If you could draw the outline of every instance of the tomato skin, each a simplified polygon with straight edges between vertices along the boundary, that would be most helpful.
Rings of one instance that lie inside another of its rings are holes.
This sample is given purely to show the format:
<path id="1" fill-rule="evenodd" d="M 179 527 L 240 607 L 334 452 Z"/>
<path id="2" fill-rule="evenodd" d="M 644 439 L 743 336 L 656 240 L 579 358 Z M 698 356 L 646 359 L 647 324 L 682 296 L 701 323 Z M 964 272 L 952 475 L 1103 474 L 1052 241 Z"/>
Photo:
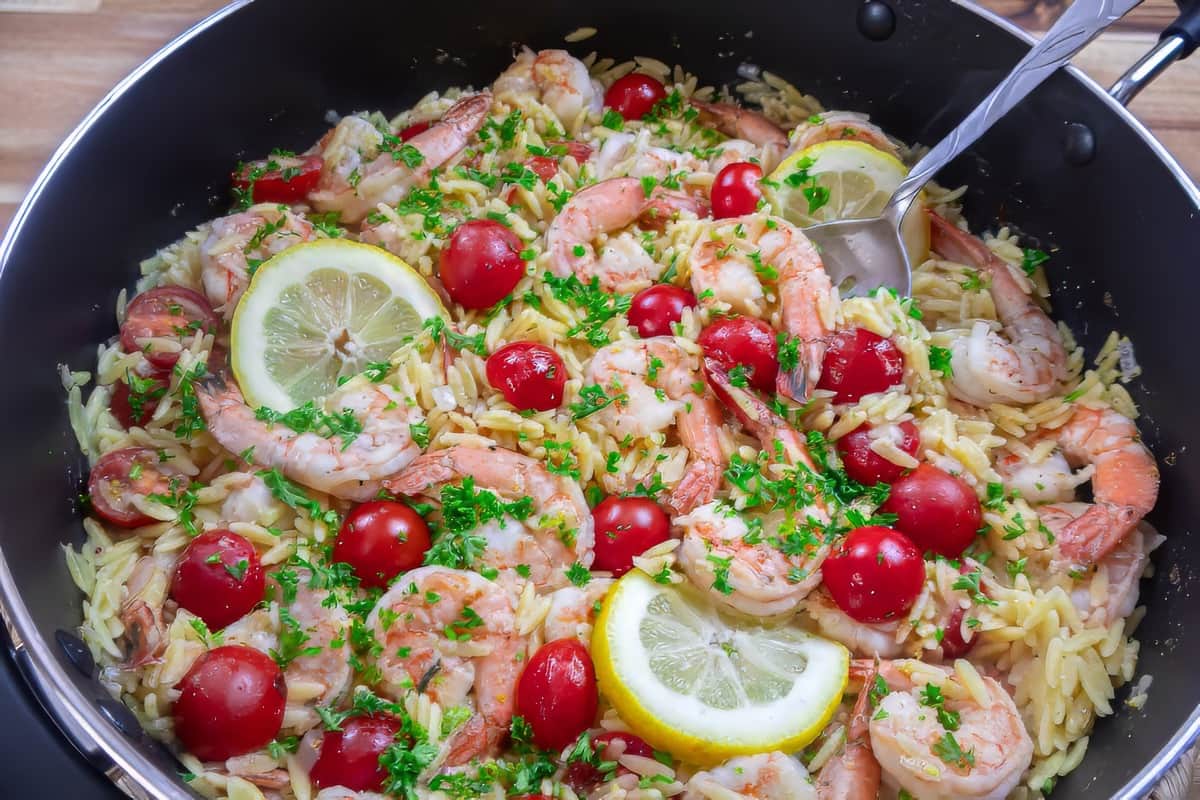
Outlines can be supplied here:
<path id="1" fill-rule="evenodd" d="M 323 157 L 316 155 L 302 156 L 278 156 L 244 163 L 231 177 L 235 188 L 243 192 L 253 186 L 252 198 L 254 202 L 293 203 L 303 200 L 317 186 L 324 164 Z M 252 173 L 257 170 L 265 170 L 261 175 L 252 179 Z M 279 168 L 267 170 L 268 164 L 274 162 Z M 296 172 L 285 179 L 284 170 Z"/>
<path id="2" fill-rule="evenodd" d="M 141 349 L 138 340 L 152 337 L 182 339 L 188 337 L 180 334 L 178 329 L 186 329 L 194 323 L 198 323 L 198 329 L 208 333 L 217 331 L 220 323 L 208 300 L 198 292 L 180 286 L 161 286 L 146 291 L 134 297 L 127 306 L 125 319 L 121 326 L 120 336 L 122 348 L 127 352 L 133 353 Z M 145 357 L 155 368 L 164 369 L 172 368 L 179 358 L 178 352 L 158 351 L 145 351 Z"/>
<path id="3" fill-rule="evenodd" d="M 540 178 L 543 183 L 548 181 L 556 175 L 558 170 L 558 163 L 556 159 L 548 156 L 533 156 L 523 163 Z"/>
<path id="4" fill-rule="evenodd" d="M 632 559 L 654 546 L 670 539 L 670 518 L 654 501 L 644 497 L 625 497 L 611 496 L 599 503 L 592 511 L 595 528 L 595 559 L 591 569 L 612 572 L 616 578 L 632 569 Z"/>
<path id="5" fill-rule="evenodd" d="M 531 342 L 512 342 L 502 347 L 487 358 L 486 365 L 486 375 L 491 386 L 501 392 L 507 401 L 520 410 L 546 411 L 559 407 L 562 401 L 567 374 L 565 366 L 560 356 L 553 350 L 543 345 Z"/>
<path id="6" fill-rule="evenodd" d="M 704 329 L 697 340 L 707 357 L 712 358 L 728 372 L 740 365 L 747 368 L 746 377 L 750 385 L 762 391 L 769 392 L 774 391 L 779 367 L 776 335 L 765 322 L 745 316 L 734 316 L 718 320 Z"/>
<path id="7" fill-rule="evenodd" d="M 917 546 L 952 559 L 957 559 L 975 539 L 982 522 L 982 508 L 974 490 L 961 479 L 929 464 L 921 464 L 916 469 L 893 484 L 888 498 L 879 509 L 884 512 L 898 515 L 894 526 L 910 537 Z"/>
<path id="8" fill-rule="evenodd" d="M 893 529 L 879 526 L 868 526 L 853 530 L 840 542 L 821 567 L 825 585 L 841 610 L 857 621 L 867 623 L 883 622 L 898 619 L 912 607 L 924 584 L 925 568 L 921 552 L 905 535 Z"/>
<path id="9" fill-rule="evenodd" d="M 618 741 L 624 743 L 623 755 L 627 754 L 648 758 L 654 758 L 654 751 L 645 741 L 632 733 L 620 732 L 607 732 L 591 737 L 592 750 L 599 755 L 601 760 L 611 760 L 605 757 L 605 751 L 610 742 Z M 603 773 L 592 764 L 580 761 L 571 763 L 564 774 L 564 781 L 578 793 L 589 791 L 603 780 Z M 622 766 L 617 766 L 616 775 L 630 774 L 630 770 Z"/>
<path id="10" fill-rule="evenodd" d="M 421 121 L 412 124 L 399 131 L 398 135 L 401 140 L 405 142 L 426 131 L 434 124 L 434 121 Z"/>
<path id="11" fill-rule="evenodd" d="M 415 510 L 401 502 L 380 500 L 365 502 L 355 507 L 346 517 L 334 542 L 333 561 L 350 563 L 363 587 L 386 588 L 392 579 L 398 575 L 421 565 L 425 553 L 431 546 L 430 530 L 426 522 Z"/>
<path id="12" fill-rule="evenodd" d="M 498 222 L 484 219 L 467 221 L 455 229 L 440 256 L 440 277 L 450 297 L 465 308 L 478 309 L 489 308 L 510 293 L 525 272 L 526 262 L 520 258 L 522 243 L 512 230 Z"/>
<path id="13" fill-rule="evenodd" d="M 724 166 L 715 178 L 710 191 L 712 214 L 715 219 L 724 219 L 754 213 L 762 199 L 762 193 L 759 183 L 764 175 L 759 165 L 748 162 L 737 162 Z"/>
<path id="14" fill-rule="evenodd" d="M 389 716 L 355 716 L 341 724 L 342 731 L 325 731 L 318 757 L 310 772 L 310 778 L 317 787 L 343 786 L 355 792 L 381 792 L 388 772 L 379 765 L 379 757 L 395 740 L 402 727 L 400 720 Z"/>
<path id="15" fill-rule="evenodd" d="M 899 479 L 905 472 L 905 468 L 890 462 L 871 449 L 873 427 L 866 423 L 839 439 L 836 446 L 842 458 L 844 469 L 848 476 L 864 485 L 873 485 L 880 482 L 891 483 Z M 900 440 L 896 442 L 900 449 L 915 457 L 920 445 L 918 430 L 912 421 L 904 421 L 895 426 L 895 430 L 886 433 Z"/>
<path id="16" fill-rule="evenodd" d="M 144 426 L 152 417 L 160 399 L 166 392 L 169 387 L 169 371 L 159 370 L 151 368 L 148 375 L 132 374 L 135 380 L 149 380 L 153 382 L 145 392 L 139 393 L 142 400 L 140 413 L 135 414 L 131 401 L 132 392 L 127 375 L 125 380 L 119 380 L 113 384 L 113 391 L 110 401 L 110 409 L 119 422 L 127 429 L 136 426 Z"/>
<path id="17" fill-rule="evenodd" d="M 667 96 L 664 85 L 653 77 L 637 73 L 630 73 L 614 82 L 605 93 L 604 105 L 618 111 L 625 120 L 639 120 L 652 109 L 655 103 Z"/>
<path id="18" fill-rule="evenodd" d="M 902 380 L 905 362 L 903 355 L 893 342 L 863 328 L 837 331 L 832 338 L 823 361 L 822 374 L 817 387 L 836 391 L 834 401 L 840 403 L 855 402 L 865 395 L 884 391 Z"/>
<path id="19" fill-rule="evenodd" d="M 574 638 L 556 640 L 543 645 L 529 660 L 517 683 L 516 692 L 516 712 L 531 725 L 534 743 L 540 748 L 556 752 L 571 743 L 594 722 L 598 705 L 598 695 L 594 669 L 589 653 L 582 643 Z"/>
<path id="20" fill-rule="evenodd" d="M 955 609 L 946 625 L 941 643 L 942 654 L 944 659 L 949 660 L 965 657 L 973 648 L 978 638 L 972 633 L 965 641 L 961 633 L 962 624 L 965 616 L 965 610 L 960 607 Z"/>
<path id="21" fill-rule="evenodd" d="M 170 595 L 179 605 L 201 618 L 211 630 L 219 630 L 247 614 L 264 598 L 265 578 L 259 557 L 251 543 L 243 537 L 229 530 L 215 529 L 199 535 L 187 547 L 178 563 L 170 589 Z M 209 558 L 219 559 L 216 563 L 210 563 Z M 234 577 L 240 570 L 241 578 Z"/>
<path id="22" fill-rule="evenodd" d="M 219 761 L 262 748 L 275 737 L 281 727 L 286 699 L 286 682 L 278 666 L 271 658 L 248 646 L 229 645 L 212 649 L 199 658 L 179 683 L 180 695 L 173 708 L 175 731 L 185 749 L 203 761 Z"/>
<path id="23" fill-rule="evenodd" d="M 697 299 L 690 290 L 667 284 L 656 284 L 640 291 L 633 297 L 627 316 L 630 325 L 636 328 L 643 339 L 657 336 L 672 335 L 671 325 L 681 320 L 684 309 L 697 307 Z"/>
<path id="24" fill-rule="evenodd" d="M 132 447 L 111 451 L 104 455 L 93 465 L 89 475 L 88 488 L 92 506 L 96 514 L 111 523 L 124 528 L 134 528 L 154 522 L 153 518 L 142 513 L 130 501 L 130 495 L 169 494 L 171 490 L 170 479 L 179 474 L 168 462 L 160 463 L 156 450 L 140 447 Z M 131 472 L 141 470 L 137 477 L 131 477 Z"/>

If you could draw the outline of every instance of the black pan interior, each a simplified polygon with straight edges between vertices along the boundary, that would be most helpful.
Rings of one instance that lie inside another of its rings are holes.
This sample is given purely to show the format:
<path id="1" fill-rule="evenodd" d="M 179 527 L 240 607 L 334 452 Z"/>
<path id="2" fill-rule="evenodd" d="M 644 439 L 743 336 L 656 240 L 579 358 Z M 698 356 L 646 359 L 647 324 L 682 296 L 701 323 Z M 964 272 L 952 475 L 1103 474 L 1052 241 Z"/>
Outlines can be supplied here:
<path id="1" fill-rule="evenodd" d="M 452 4 L 361 2 L 334 8 L 317 0 L 258 0 L 186 44 L 115 101 L 67 157 L 27 216 L 0 282 L 0 339 L 11 386 L 0 395 L 0 423 L 7 452 L 0 465 L 0 544 L 40 631 L 48 639 L 79 622 L 79 597 L 64 568 L 58 543 L 81 541 L 76 502 L 87 471 L 69 429 L 56 364 L 93 369 L 95 342 L 115 334 L 113 307 L 118 290 L 132 287 L 138 260 L 227 207 L 227 176 L 234 162 L 280 146 L 303 150 L 327 128 L 326 112 L 378 108 L 393 114 L 433 88 L 490 82 L 511 59 L 514 43 L 563 47 L 562 36 L 583 25 L 599 28 L 596 37 L 568 48 L 622 58 L 643 54 L 682 64 L 710 83 L 736 83 L 740 63 L 759 64 L 820 97 L 828 107 L 865 111 L 899 137 L 932 143 L 1020 57 L 1025 45 L 963 8 L 940 0 L 896 1 L 897 32 L 885 42 L 870 42 L 855 28 L 858 4 L 844 0 L 671 3 L 664 0 L 610 0 L 602 5 L 534 0 L 515 6 L 467 0 Z M 1068 74 L 1057 74 L 942 176 L 943 184 L 970 183 L 966 212 L 977 229 L 1009 221 L 1054 253 L 1049 266 L 1058 314 L 1072 326 L 1092 354 L 1114 326 L 1133 337 L 1145 376 L 1130 388 L 1146 413 L 1140 427 L 1163 464 L 1163 494 L 1151 519 L 1169 539 L 1156 558 L 1157 574 L 1143 589 L 1151 609 L 1138 634 L 1143 643 L 1140 671 L 1155 676 L 1149 702 L 1141 713 L 1125 708 L 1098 726 L 1084 763 L 1054 794 L 1059 798 L 1114 792 L 1140 770 L 1194 711 L 1200 692 L 1190 666 L 1200 660 L 1196 605 L 1189 603 L 1200 565 L 1200 547 L 1189 540 L 1199 510 L 1200 469 L 1191 453 L 1200 443 L 1200 428 L 1192 415 L 1200 388 L 1185 300 L 1200 291 L 1200 279 L 1190 263 L 1200 248 L 1195 206 L 1174 174 L 1113 110 Z M 1063 157 L 1067 122 L 1082 123 L 1095 135 L 1096 154 L 1089 164 L 1073 165 Z"/>

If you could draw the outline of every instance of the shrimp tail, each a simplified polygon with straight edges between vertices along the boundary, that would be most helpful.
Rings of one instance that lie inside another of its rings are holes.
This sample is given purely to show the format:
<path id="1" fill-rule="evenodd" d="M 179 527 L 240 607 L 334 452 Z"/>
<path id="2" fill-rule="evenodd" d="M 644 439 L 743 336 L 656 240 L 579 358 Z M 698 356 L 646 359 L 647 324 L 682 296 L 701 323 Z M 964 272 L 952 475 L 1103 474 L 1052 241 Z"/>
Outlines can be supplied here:
<path id="1" fill-rule="evenodd" d="M 871 689 L 879 672 L 878 662 L 872 662 L 868 668 L 860 665 L 855 677 L 862 677 L 863 685 L 853 708 L 846 730 L 846 737 L 842 752 L 834 756 L 822 769 L 816 781 L 817 800 L 873 800 L 877 797 L 881 781 L 881 768 L 871 749 L 869 735 L 869 726 L 871 714 Z"/>
<path id="2" fill-rule="evenodd" d="M 166 641 L 166 629 L 161 616 L 161 610 L 152 608 L 147 602 L 136 599 L 127 604 L 121 615 L 125 630 L 124 637 L 129 646 L 128 667 L 134 669 L 155 661 L 165 649 Z"/>
<path id="3" fill-rule="evenodd" d="M 747 140 L 758 146 L 772 145 L 782 149 L 788 146 L 788 135 L 774 123 L 761 113 L 729 103 L 711 103 L 692 99 L 691 104 L 701 113 L 701 120 L 727 136 Z"/>
<path id="4" fill-rule="evenodd" d="M 805 443 L 798 432 L 751 391 L 734 386 L 726 369 L 711 358 L 704 358 L 704 369 L 710 385 L 718 398 L 751 433 L 758 439 L 765 449 L 773 451 L 782 446 L 784 459 L 789 463 L 796 464 L 802 463 L 812 467 L 812 462 Z"/>

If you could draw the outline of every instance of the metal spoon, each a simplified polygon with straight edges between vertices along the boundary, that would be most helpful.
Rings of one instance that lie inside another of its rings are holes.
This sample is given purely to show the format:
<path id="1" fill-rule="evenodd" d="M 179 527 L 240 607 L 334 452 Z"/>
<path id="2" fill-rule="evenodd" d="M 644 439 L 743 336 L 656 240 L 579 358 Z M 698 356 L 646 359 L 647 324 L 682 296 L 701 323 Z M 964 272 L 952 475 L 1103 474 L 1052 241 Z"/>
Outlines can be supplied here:
<path id="1" fill-rule="evenodd" d="M 878 217 L 834 221 L 807 228 L 804 232 L 819 248 L 826 270 L 833 282 L 848 293 L 861 293 L 880 286 L 892 287 L 907 296 L 911 290 L 911 265 L 899 231 L 901 222 L 919 191 L 939 170 L 973 143 L 1013 107 L 1103 30 L 1139 4 L 1142 0 L 1075 0 L 1045 35 L 979 105 L 952 131 L 925 155 L 912 169 Z"/>

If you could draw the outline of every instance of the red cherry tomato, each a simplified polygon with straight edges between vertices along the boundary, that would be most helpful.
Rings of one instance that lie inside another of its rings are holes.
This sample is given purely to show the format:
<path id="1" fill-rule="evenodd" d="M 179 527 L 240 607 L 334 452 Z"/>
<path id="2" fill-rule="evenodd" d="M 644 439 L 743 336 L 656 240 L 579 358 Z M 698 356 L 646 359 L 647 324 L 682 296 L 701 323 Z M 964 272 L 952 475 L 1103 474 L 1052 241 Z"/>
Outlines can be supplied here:
<path id="1" fill-rule="evenodd" d="M 873 623 L 898 619 L 910 609 L 920 593 L 925 577 L 925 568 L 921 553 L 907 537 L 892 528 L 869 526 L 853 530 L 839 544 L 822 565 L 823 581 L 840 609 L 858 622 Z"/>
<path id="2" fill-rule="evenodd" d="M 594 722 L 598 704 L 598 696 L 593 665 L 587 649 L 575 638 L 555 640 L 544 645 L 532 656 L 518 681 L 516 691 L 516 713 L 524 717 L 532 729 L 534 743 L 541 749 L 558 751 L 573 741 Z"/>
<path id="3" fill-rule="evenodd" d="M 622 732 L 607 732 L 594 736 L 591 740 L 591 746 L 601 761 L 613 761 L 618 760 L 607 752 L 611 743 L 618 743 L 612 752 L 621 746 L 620 755 L 633 755 L 648 758 L 654 758 L 654 750 L 643 740 L 634 734 Z M 604 774 L 592 764 L 582 761 L 570 763 L 563 778 L 577 793 L 589 791 L 604 779 Z M 617 766 L 616 775 L 630 774 L 630 770 L 622 766 Z"/>
<path id="4" fill-rule="evenodd" d="M 641 337 L 646 338 L 672 334 L 671 325 L 681 320 L 684 309 L 697 307 L 697 300 L 693 293 L 683 288 L 667 284 L 656 284 L 641 291 L 634 296 L 627 314 L 629 324 L 637 329 Z"/>
<path id="5" fill-rule="evenodd" d="M 342 786 L 356 792 L 374 792 L 381 791 L 389 773 L 379 764 L 379 756 L 392 745 L 402 727 L 398 719 L 387 716 L 357 716 L 344 721 L 340 731 L 329 731 L 324 734 L 318 758 L 311 768 L 310 778 L 317 787 Z"/>
<path id="6" fill-rule="evenodd" d="M 883 391 L 901 381 L 905 364 L 903 355 L 892 341 L 862 328 L 838 331 L 833 337 L 826 352 L 818 387 L 835 391 L 835 402 L 843 403 L 856 401 L 865 395 Z"/>
<path id="7" fill-rule="evenodd" d="M 523 163 L 540 178 L 543 183 L 548 181 L 556 175 L 558 170 L 558 163 L 556 159 L 548 156 L 533 156 Z"/>
<path id="8" fill-rule="evenodd" d="M 133 497 L 154 494 L 172 494 L 171 480 L 180 474 L 167 462 L 161 462 L 156 451 L 150 448 L 132 447 L 112 451 L 101 457 L 91 468 L 88 484 L 92 507 L 98 516 L 120 527 L 133 528 L 152 523 L 154 519 L 142 513 L 133 503 Z"/>
<path id="9" fill-rule="evenodd" d="M 952 614 L 944 630 L 941 646 L 943 658 L 950 660 L 965 657 L 973 648 L 977 638 L 973 633 L 969 634 L 967 639 L 962 638 L 962 625 L 966 610 L 957 607 Z"/>
<path id="10" fill-rule="evenodd" d="M 213 332 L 218 329 L 219 320 L 206 298 L 193 290 L 176 286 L 163 286 L 148 290 L 134 297 L 126 309 L 126 317 L 121 327 L 121 346 L 127 353 L 142 350 L 148 338 L 167 338 L 179 340 L 190 338 L 195 330 Z M 173 367 L 179 356 L 178 351 L 152 350 L 145 351 L 147 360 L 156 367 L 163 369 Z"/>
<path id="11" fill-rule="evenodd" d="M 595 558 L 592 569 L 610 571 L 617 577 L 632 569 L 632 559 L 651 547 L 667 540 L 670 536 L 670 518 L 654 501 L 644 497 L 614 497 L 607 498 L 598 504 L 592 512 L 595 526 Z"/>
<path id="12" fill-rule="evenodd" d="M 852 479 L 869 486 L 880 482 L 891 483 L 900 478 L 906 469 L 884 458 L 871 449 L 871 443 L 882 435 L 890 438 L 900 450 L 915 456 L 919 448 L 919 436 L 916 426 L 910 420 L 894 425 L 887 425 L 881 431 L 865 423 L 837 441 L 837 449 L 841 455 L 845 471 Z"/>
<path id="13" fill-rule="evenodd" d="M 635 120 L 640 119 L 651 110 L 656 102 L 665 98 L 667 93 L 663 84 L 654 78 L 643 74 L 631 73 L 615 81 L 605 94 L 604 105 L 618 111 L 625 120 Z"/>
<path id="14" fill-rule="evenodd" d="M 386 587 L 395 576 L 421 565 L 425 553 L 431 546 L 430 530 L 423 518 L 413 509 L 401 502 L 387 501 L 370 501 L 357 506 L 347 516 L 334 542 L 333 559 L 337 562 L 349 563 L 364 587 Z"/>
<path id="15" fill-rule="evenodd" d="M 244 163 L 233 175 L 232 179 L 234 187 L 243 192 L 253 186 L 252 198 L 254 202 L 293 203 L 303 200 L 317 185 L 324 163 L 322 157 L 315 155 L 302 156 L 276 156 Z"/>
<path id="16" fill-rule="evenodd" d="M 251 543 L 241 536 L 228 530 L 218 529 L 201 534 L 189 544 L 177 566 L 169 594 L 179 605 L 201 618 L 211 630 L 218 630 L 241 618 L 264 598 L 265 578 L 259 557 Z"/>
<path id="17" fill-rule="evenodd" d="M 889 497 L 880 508 L 882 512 L 897 514 L 896 528 L 907 534 L 918 547 L 955 559 L 973 542 L 982 522 L 981 505 L 974 491 L 963 480 L 928 464 L 921 464 L 912 472 L 893 483 Z"/>
<path id="18" fill-rule="evenodd" d="M 164 396 L 169 386 L 169 371 L 150 368 L 148 375 L 142 375 L 131 370 L 124 378 L 117 381 L 113 386 L 113 392 L 110 402 L 110 409 L 123 427 L 143 426 L 151 419 L 160 399 Z M 134 384 L 138 391 L 132 391 L 130 381 Z"/>
<path id="19" fill-rule="evenodd" d="M 722 168 L 715 178 L 710 191 L 713 218 L 722 219 L 753 213 L 757 210 L 762 194 L 759 183 L 763 176 L 762 170 L 759 165 L 747 162 L 731 163 Z"/>
<path id="20" fill-rule="evenodd" d="M 487 358 L 486 365 L 486 375 L 491 386 L 501 392 L 507 401 L 520 410 L 531 410 L 544 411 L 556 408 L 561 404 L 567 375 L 565 365 L 557 353 L 544 345 L 530 342 L 513 342 L 504 346 Z"/>
<path id="21" fill-rule="evenodd" d="M 434 123 L 434 121 L 421 121 L 412 124 L 401 130 L 398 135 L 402 141 L 407 141 L 424 132 L 430 128 Z"/>
<path id="22" fill-rule="evenodd" d="M 522 241 L 507 227 L 493 220 L 470 220 L 457 227 L 440 256 L 440 277 L 451 298 L 466 308 L 475 309 L 488 308 L 506 296 L 518 282 L 526 270 L 526 263 L 520 256 Z"/>
<path id="23" fill-rule="evenodd" d="M 230 645 L 212 649 L 199 658 L 179 683 L 180 695 L 173 708 L 175 732 L 187 751 L 204 761 L 220 761 L 262 748 L 276 736 L 281 726 L 286 700 L 286 686 L 283 674 L 271 658 L 248 646 Z"/>
<path id="24" fill-rule="evenodd" d="M 735 378 L 734 369 L 739 366 L 745 367 L 745 377 L 750 385 L 762 391 L 773 392 L 779 368 L 776 335 L 766 323 L 749 317 L 735 316 L 718 320 L 704 329 L 697 339 L 706 356 L 713 359 Z"/>

